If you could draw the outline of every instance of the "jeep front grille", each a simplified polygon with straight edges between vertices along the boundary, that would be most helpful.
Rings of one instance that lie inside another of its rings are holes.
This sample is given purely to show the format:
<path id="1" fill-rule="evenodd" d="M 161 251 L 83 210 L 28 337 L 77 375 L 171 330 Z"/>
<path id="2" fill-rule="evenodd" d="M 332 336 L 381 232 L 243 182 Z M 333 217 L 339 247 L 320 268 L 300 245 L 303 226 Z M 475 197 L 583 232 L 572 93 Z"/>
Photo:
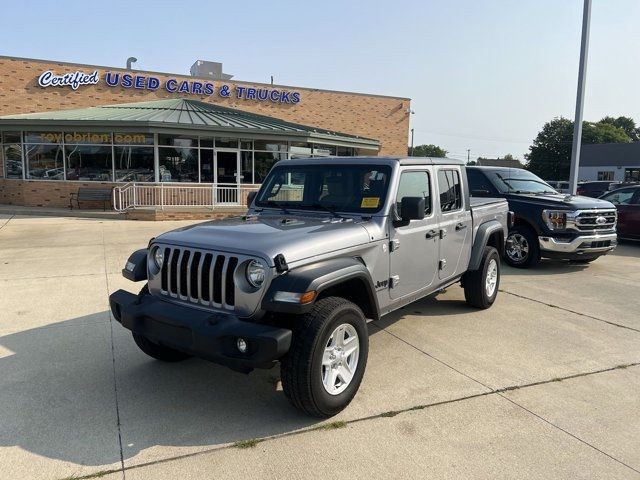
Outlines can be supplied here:
<path id="1" fill-rule="evenodd" d="M 176 247 L 164 247 L 164 262 L 160 273 L 161 279 L 161 294 L 186 301 L 219 308 L 233 309 L 235 305 L 235 289 L 234 276 L 238 263 L 238 257 L 223 254 Z"/>
<path id="2" fill-rule="evenodd" d="M 615 229 L 616 221 L 617 218 L 616 209 L 608 210 L 579 211 L 575 218 L 575 225 L 576 229 L 582 232 L 593 232 L 606 231 Z M 601 219 L 599 224 L 598 221 L 601 217 L 605 219 L 603 223 Z"/>

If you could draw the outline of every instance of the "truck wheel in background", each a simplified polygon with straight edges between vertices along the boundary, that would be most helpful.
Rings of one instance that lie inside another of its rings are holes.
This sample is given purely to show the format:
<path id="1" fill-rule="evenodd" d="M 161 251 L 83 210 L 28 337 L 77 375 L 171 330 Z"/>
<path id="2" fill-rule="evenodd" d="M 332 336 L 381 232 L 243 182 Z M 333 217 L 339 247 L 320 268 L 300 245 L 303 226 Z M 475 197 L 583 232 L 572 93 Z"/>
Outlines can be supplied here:
<path id="1" fill-rule="evenodd" d="M 153 342 L 140 334 L 132 333 L 135 342 L 142 351 L 151 357 L 155 359 L 167 362 L 176 362 L 184 360 L 191 357 L 187 354 Z"/>
<path id="2" fill-rule="evenodd" d="M 480 266 L 478 270 L 466 272 L 462 283 L 464 287 L 465 299 L 468 304 L 474 307 L 484 309 L 489 308 L 494 302 L 498 292 L 500 279 L 500 260 L 498 252 L 495 248 L 487 246 L 484 250 Z"/>
<path id="3" fill-rule="evenodd" d="M 537 234 L 531 228 L 525 225 L 518 225 L 509 230 L 506 241 L 504 253 L 504 258 L 507 264 L 513 267 L 520 268 L 528 268 L 537 264 L 540 259 L 540 251 Z"/>
<path id="4" fill-rule="evenodd" d="M 354 397 L 362 380 L 367 362 L 369 337 L 365 318 L 360 308 L 348 300 L 338 297 L 326 297 L 317 301 L 311 311 L 301 316 L 294 334 L 289 352 L 281 361 L 281 375 L 284 393 L 294 406 L 308 414 L 317 417 L 330 417 L 344 409 Z"/>

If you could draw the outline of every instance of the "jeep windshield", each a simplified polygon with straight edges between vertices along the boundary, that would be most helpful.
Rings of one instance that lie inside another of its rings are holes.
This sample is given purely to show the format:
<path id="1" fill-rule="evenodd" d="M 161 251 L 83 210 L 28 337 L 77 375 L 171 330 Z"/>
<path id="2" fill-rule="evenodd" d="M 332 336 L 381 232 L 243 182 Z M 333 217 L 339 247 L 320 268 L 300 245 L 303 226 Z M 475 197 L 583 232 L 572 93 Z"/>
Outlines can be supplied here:
<path id="1" fill-rule="evenodd" d="M 263 208 L 298 209 L 322 211 L 335 214 L 335 212 L 352 213 L 367 215 L 380 211 L 385 202 L 392 168 L 382 165 L 325 164 L 319 165 L 288 165 L 284 163 L 274 168 L 266 178 L 256 198 L 255 205 Z"/>
<path id="2" fill-rule="evenodd" d="M 489 178 L 498 190 L 502 193 L 531 193 L 535 194 L 542 193 L 558 193 L 552 187 L 534 174 L 528 171 L 521 169 L 515 169 L 511 170 L 503 170 L 487 172 Z"/>

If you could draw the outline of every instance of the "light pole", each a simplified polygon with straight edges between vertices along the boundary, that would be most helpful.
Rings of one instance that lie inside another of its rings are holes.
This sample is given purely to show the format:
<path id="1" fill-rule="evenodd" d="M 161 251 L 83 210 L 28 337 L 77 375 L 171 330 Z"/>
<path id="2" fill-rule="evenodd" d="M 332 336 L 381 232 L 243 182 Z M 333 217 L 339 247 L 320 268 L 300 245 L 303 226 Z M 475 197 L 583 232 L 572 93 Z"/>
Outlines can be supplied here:
<path id="1" fill-rule="evenodd" d="M 414 144 L 414 128 L 411 128 L 411 139 L 410 152 L 410 156 L 413 156 Z"/>
<path id="2" fill-rule="evenodd" d="M 591 5 L 591 0 L 584 0 L 582 29 L 581 48 L 578 78 L 576 105 L 574 124 L 573 140 L 569 184 L 569 191 L 572 195 L 576 194 L 581 143 L 583 110 L 585 87 L 590 25 Z"/>

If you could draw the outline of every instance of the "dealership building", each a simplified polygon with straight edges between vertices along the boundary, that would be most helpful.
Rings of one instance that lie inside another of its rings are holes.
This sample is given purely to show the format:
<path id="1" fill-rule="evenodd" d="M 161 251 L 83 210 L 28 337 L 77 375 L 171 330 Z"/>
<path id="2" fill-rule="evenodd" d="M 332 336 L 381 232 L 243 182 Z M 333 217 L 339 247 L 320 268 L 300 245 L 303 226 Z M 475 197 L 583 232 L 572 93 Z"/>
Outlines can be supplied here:
<path id="1" fill-rule="evenodd" d="M 640 182 L 640 142 L 634 142 L 632 143 L 623 143 L 591 144 L 582 146 L 579 170 L 579 180 L 586 181 L 596 181 L 596 180 Z"/>
<path id="2" fill-rule="evenodd" d="M 258 186 L 275 161 L 292 158 L 367 155 L 406 155 L 411 99 L 405 98 L 231 80 L 231 75 L 206 71 L 207 62 L 196 61 L 189 76 L 41 60 L 0 56 L 0 204 L 59 207 L 69 206 L 69 197 L 81 188 L 130 189 L 177 188 L 192 196 L 212 186 L 212 203 L 217 186 L 226 190 Z M 230 202 L 238 201 L 239 195 L 225 195 Z M 153 199 L 148 205 L 157 205 L 157 195 L 146 194 Z"/>

